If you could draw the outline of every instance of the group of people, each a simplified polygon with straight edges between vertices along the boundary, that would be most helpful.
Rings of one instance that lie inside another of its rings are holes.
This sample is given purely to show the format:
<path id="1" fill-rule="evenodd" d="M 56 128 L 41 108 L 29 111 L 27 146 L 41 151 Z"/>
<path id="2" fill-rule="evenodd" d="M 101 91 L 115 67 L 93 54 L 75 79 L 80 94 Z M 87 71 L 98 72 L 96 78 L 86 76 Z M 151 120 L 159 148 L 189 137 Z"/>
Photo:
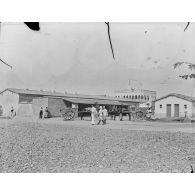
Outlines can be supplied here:
<path id="1" fill-rule="evenodd" d="M 49 116 L 49 111 L 47 106 L 43 111 L 43 107 L 41 107 L 39 113 L 39 118 L 41 119 L 50 117 Z"/>
<path id="2" fill-rule="evenodd" d="M 106 106 L 100 106 L 98 110 L 94 105 L 93 105 L 91 109 L 91 124 L 94 125 L 96 124 L 96 120 L 97 121 L 97 125 L 101 125 L 99 124 L 105 125 L 106 123 L 106 117 L 108 116 L 108 112 L 106 108 L 104 107 Z"/>

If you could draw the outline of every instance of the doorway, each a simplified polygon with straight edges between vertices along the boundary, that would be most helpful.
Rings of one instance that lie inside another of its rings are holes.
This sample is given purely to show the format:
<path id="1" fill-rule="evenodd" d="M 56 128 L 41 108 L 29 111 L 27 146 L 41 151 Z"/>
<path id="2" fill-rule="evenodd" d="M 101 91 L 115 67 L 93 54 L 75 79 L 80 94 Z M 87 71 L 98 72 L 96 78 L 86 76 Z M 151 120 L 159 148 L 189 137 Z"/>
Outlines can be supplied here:
<path id="1" fill-rule="evenodd" d="M 172 117 L 171 116 L 171 104 L 168 104 L 166 105 L 167 109 L 166 108 L 167 113 L 166 113 L 168 118 Z"/>
<path id="2" fill-rule="evenodd" d="M 179 117 L 179 104 L 174 104 L 174 117 Z"/>

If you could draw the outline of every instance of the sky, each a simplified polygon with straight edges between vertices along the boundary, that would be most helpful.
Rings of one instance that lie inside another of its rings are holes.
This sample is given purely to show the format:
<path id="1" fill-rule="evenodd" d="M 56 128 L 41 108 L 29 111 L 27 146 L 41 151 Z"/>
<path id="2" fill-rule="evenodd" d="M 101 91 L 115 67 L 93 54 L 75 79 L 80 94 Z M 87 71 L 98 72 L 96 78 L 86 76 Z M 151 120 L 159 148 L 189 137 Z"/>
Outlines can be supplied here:
<path id="1" fill-rule="evenodd" d="M 0 35 L 0 58 L 14 67 L 10 69 L 0 62 L 0 91 L 8 87 L 33 89 L 64 92 L 87 94 L 109 94 L 116 90 L 127 88 L 129 81 L 137 81 L 142 83 L 142 88 L 157 91 L 157 97 L 171 93 L 178 93 L 195 96 L 195 92 L 193 86 L 193 80 L 182 80 L 179 76 L 180 74 L 188 71 L 185 66 L 177 69 L 173 69 L 173 64 L 180 61 L 195 62 L 195 57 L 194 53 L 195 49 L 195 24 L 192 22 L 184 33 L 185 23 L 110 23 L 110 32 L 115 56 L 115 60 L 113 59 L 107 32 L 107 27 L 105 23 L 40 23 L 41 30 L 37 32 L 32 31 L 26 27 L 23 23 L 2 23 Z"/>

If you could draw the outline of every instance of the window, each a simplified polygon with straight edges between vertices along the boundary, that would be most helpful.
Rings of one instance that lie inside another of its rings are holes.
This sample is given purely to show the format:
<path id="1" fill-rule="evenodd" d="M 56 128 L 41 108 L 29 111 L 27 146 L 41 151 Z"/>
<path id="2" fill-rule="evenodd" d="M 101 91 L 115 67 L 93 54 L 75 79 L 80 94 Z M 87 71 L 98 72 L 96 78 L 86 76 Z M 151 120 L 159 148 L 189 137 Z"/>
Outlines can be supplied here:
<path id="1" fill-rule="evenodd" d="M 137 95 L 135 95 L 135 99 L 137 99 Z"/>
<path id="2" fill-rule="evenodd" d="M 138 99 L 140 99 L 140 95 L 138 95 Z"/>
<path id="3" fill-rule="evenodd" d="M 187 105 L 185 103 L 184 108 L 187 109 Z"/>
<path id="4" fill-rule="evenodd" d="M 125 98 L 125 96 L 122 97 Z"/>
<path id="5" fill-rule="evenodd" d="M 132 96 L 132 99 L 134 99 L 134 96 Z"/>
<path id="6" fill-rule="evenodd" d="M 131 96 L 129 96 L 129 99 L 131 99 Z"/>
<path id="7" fill-rule="evenodd" d="M 160 104 L 160 108 L 162 108 L 162 104 Z"/>
<path id="8" fill-rule="evenodd" d="M 128 95 L 125 97 L 128 98 Z"/>
<path id="9" fill-rule="evenodd" d="M 143 99 L 143 95 L 141 95 L 141 99 Z"/>

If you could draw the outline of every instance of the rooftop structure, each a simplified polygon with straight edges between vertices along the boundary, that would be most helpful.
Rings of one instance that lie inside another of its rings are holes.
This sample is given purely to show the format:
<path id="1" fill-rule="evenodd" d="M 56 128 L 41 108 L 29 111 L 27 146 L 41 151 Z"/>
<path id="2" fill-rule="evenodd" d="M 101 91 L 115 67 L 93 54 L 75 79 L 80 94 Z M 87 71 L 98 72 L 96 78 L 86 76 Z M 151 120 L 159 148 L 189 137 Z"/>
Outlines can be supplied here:
<path id="1" fill-rule="evenodd" d="M 140 88 L 136 88 L 129 86 L 126 89 L 116 90 L 110 95 L 116 98 L 122 98 L 127 100 L 128 99 L 134 101 L 139 102 L 144 105 L 151 106 L 152 102 L 156 100 L 157 93 L 155 92 L 157 91 L 153 91 Z"/>

